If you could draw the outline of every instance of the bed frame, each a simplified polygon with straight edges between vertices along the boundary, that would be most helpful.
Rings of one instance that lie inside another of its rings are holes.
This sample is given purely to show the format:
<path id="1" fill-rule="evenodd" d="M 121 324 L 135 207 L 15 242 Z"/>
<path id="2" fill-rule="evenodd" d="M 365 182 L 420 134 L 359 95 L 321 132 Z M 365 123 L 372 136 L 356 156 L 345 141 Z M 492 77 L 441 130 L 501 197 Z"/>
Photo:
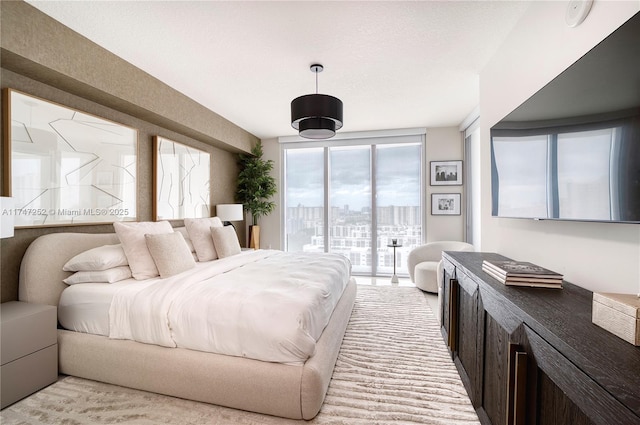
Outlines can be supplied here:
<path id="1" fill-rule="evenodd" d="M 337 305 L 326 328 L 317 343 L 315 354 L 302 365 L 287 365 L 178 348 L 168 348 L 125 340 L 113 340 L 106 337 L 58 329 L 59 373 L 177 397 L 293 419 L 311 419 L 317 415 L 324 400 L 344 334 L 355 301 L 356 289 L 355 281 L 352 277 Z M 26 302 L 57 306 L 61 292 L 68 286 L 61 281 L 72 273 L 62 271 L 62 266 L 72 257 L 91 248 L 120 242 L 115 234 L 54 233 L 38 237 L 27 249 L 21 264 L 19 283 L 19 300 Z"/>

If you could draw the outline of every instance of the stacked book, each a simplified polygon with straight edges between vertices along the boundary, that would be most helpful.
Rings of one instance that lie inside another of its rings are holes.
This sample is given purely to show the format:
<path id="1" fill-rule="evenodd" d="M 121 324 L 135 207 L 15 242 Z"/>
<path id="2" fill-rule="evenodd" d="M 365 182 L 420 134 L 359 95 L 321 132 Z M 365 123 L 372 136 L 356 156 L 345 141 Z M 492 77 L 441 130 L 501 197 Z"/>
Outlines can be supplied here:
<path id="1" fill-rule="evenodd" d="M 552 288 L 562 288 L 563 275 L 528 262 L 515 261 L 511 260 L 484 260 L 482 266 L 483 271 L 490 275 L 505 285 L 516 286 L 522 286 Z"/>

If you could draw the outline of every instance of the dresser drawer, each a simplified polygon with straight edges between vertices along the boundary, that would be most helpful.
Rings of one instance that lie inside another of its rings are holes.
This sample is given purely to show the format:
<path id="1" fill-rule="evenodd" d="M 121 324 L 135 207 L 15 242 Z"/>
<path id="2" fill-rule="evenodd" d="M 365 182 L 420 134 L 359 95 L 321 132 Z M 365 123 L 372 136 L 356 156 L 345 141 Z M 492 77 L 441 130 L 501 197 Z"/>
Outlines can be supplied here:
<path id="1" fill-rule="evenodd" d="M 3 365 L 57 343 L 57 310 L 54 306 L 35 304 L 14 301 L 0 304 L 0 320 L 1 324 L 0 335 L 1 339 L 0 350 L 0 360 Z"/>
<path id="2" fill-rule="evenodd" d="M 0 357 L 1 361 L 0 374 L 0 403 L 3 408 L 21 399 L 56 381 L 58 376 L 57 316 L 57 309 L 53 306 L 12 301 L 0 304 Z"/>
<path id="3" fill-rule="evenodd" d="M 0 399 L 1 409 L 57 381 L 58 375 L 58 344 L 53 345 L 3 365 L 0 368 L 1 384 Z"/>

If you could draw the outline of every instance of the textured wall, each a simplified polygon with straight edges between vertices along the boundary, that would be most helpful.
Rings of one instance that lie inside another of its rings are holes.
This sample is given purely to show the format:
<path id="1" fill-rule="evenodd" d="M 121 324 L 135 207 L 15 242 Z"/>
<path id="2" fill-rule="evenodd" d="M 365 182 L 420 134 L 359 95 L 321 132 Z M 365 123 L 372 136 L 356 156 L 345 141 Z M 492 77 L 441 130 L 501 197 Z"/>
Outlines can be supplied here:
<path id="1" fill-rule="evenodd" d="M 11 88 L 138 129 L 138 148 L 137 211 L 139 221 L 152 220 L 152 135 L 158 135 L 209 152 L 212 158 L 211 185 L 211 204 L 233 203 L 237 174 L 237 152 L 248 152 L 259 139 L 146 73 L 54 20 L 25 2 L 19 1 L 1 1 L 0 6 L 0 56 L 1 62 L 0 87 Z M 45 228 L 17 229 L 14 238 L 0 240 L 0 298 L 3 302 L 17 299 L 20 261 L 29 244 L 38 236 L 54 232 L 81 232 L 100 233 L 113 231 L 112 225 L 92 225 Z M 237 226 L 240 241 L 246 240 L 244 226 Z M 175 221 L 174 225 L 182 225 L 181 221 Z M 0 172 L 0 188 L 3 182 Z"/>
<path id="2" fill-rule="evenodd" d="M 211 202 L 213 206 L 220 203 L 233 203 L 238 170 L 237 165 L 237 154 L 229 152 L 132 116 L 96 103 L 7 70 L 1 68 L 0 77 L 0 87 L 14 89 L 135 128 L 138 130 L 138 193 L 137 200 L 138 220 L 143 221 L 152 220 L 152 136 L 159 135 L 210 153 L 212 158 L 211 173 Z M 16 229 L 14 237 L 0 240 L 0 279 L 0 287 L 1 303 L 18 299 L 18 276 L 21 259 L 29 244 L 37 237 L 44 234 L 56 232 L 78 232 L 99 233 L 112 232 L 114 228 L 110 225 L 73 226 L 25 229 Z M 241 242 L 245 240 L 244 227 L 236 225 Z M 174 221 L 174 225 L 181 225 L 182 221 Z"/>
<path id="3" fill-rule="evenodd" d="M 0 39 L 2 67 L 114 109 L 229 151 L 240 152 L 249 152 L 258 139 L 256 137 L 143 71 L 49 17 L 32 6 L 22 1 L 0 1 L 1 35 Z"/>

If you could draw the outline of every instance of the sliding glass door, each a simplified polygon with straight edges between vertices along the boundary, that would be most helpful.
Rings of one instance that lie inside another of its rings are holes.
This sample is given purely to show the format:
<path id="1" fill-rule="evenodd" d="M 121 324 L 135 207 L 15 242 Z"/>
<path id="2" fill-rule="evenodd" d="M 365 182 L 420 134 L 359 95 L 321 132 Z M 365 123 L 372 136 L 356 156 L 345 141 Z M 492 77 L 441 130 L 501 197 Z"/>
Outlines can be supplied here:
<path id="1" fill-rule="evenodd" d="M 285 242 L 288 251 L 324 252 L 325 248 L 324 238 L 325 218 L 325 195 L 324 148 L 309 148 L 307 149 L 290 149 L 285 152 L 285 202 L 286 206 L 285 215 Z"/>
<path id="2" fill-rule="evenodd" d="M 393 274 L 393 249 L 387 246 L 395 239 L 402 247 L 396 249 L 396 265 L 399 275 L 408 275 L 406 262 L 409 251 L 422 244 L 421 181 L 421 144 L 395 144 L 376 146 L 376 229 L 378 261 L 377 274 Z"/>
<path id="3" fill-rule="evenodd" d="M 422 195 L 423 144 L 421 140 L 411 143 L 382 143 L 376 138 L 370 143 L 346 143 L 334 144 L 308 143 L 303 146 L 284 147 L 285 215 L 285 242 L 287 251 L 330 252 L 342 254 L 351 260 L 354 274 L 384 276 L 393 274 L 394 250 L 388 246 L 394 238 L 403 246 L 396 251 L 397 275 L 407 276 L 406 259 L 411 249 L 422 244 L 423 199 Z"/>
<path id="4" fill-rule="evenodd" d="M 372 146 L 348 146 L 346 147 L 329 147 L 329 167 L 330 171 L 329 192 L 330 215 L 329 224 L 329 251 L 342 254 L 351 260 L 353 273 L 372 274 L 372 224 L 371 159 Z"/>

